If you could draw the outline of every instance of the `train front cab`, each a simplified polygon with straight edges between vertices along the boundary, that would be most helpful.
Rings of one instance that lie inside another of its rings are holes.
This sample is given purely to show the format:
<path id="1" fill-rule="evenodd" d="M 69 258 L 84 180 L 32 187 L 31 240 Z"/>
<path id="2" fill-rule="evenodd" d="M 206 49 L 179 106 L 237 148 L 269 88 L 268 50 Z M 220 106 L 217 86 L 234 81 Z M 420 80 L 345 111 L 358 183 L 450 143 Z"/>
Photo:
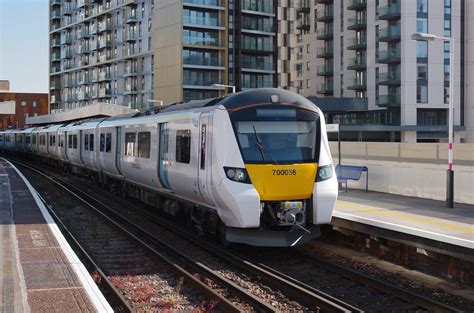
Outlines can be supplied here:
<path id="1" fill-rule="evenodd" d="M 236 135 L 227 137 L 228 142 L 235 142 L 235 145 L 225 144 L 226 149 L 216 153 L 216 157 L 221 159 L 220 164 L 227 164 L 222 168 L 227 179 L 223 181 L 223 186 L 216 189 L 216 194 L 222 203 L 231 203 L 240 208 L 232 212 L 241 215 L 234 218 L 234 225 L 226 222 L 226 239 L 231 242 L 237 242 L 260 246 L 292 246 L 320 236 L 320 224 L 326 224 L 330 222 L 337 195 L 337 183 L 325 131 L 324 117 L 319 109 L 302 97 L 296 101 L 284 101 L 285 93 L 281 93 L 272 99 L 271 95 L 264 101 L 248 105 L 225 106 L 230 119 L 215 117 L 216 122 L 225 123 L 225 119 L 232 125 L 220 125 L 215 127 L 230 127 Z M 223 115 L 223 109 L 215 113 Z"/>

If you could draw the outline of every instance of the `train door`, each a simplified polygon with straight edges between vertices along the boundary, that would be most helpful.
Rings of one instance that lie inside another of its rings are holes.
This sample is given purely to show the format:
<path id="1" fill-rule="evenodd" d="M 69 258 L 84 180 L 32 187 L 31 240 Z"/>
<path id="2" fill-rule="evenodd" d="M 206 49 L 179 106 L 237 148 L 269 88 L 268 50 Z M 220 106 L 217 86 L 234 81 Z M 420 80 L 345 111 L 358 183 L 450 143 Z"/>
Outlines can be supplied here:
<path id="1" fill-rule="evenodd" d="M 116 131 L 115 156 L 115 162 L 117 170 L 120 175 L 122 175 L 121 160 L 122 162 L 121 147 L 122 147 L 121 142 L 122 132 L 122 128 L 119 126 L 120 127 L 116 127 Z"/>
<path id="2" fill-rule="evenodd" d="M 208 204 L 213 205 L 213 202 L 210 196 L 209 186 L 211 166 L 210 165 L 211 151 L 210 132 L 209 117 L 210 113 L 202 113 L 200 117 L 199 128 L 200 132 L 199 139 L 198 179 L 199 189 L 201 195 L 204 201 Z"/>
<path id="3" fill-rule="evenodd" d="M 159 145 L 158 172 L 158 176 L 161 183 L 164 188 L 170 189 L 170 186 L 168 178 L 169 154 L 168 155 L 169 143 L 169 131 L 167 128 L 167 123 L 159 123 Z"/>

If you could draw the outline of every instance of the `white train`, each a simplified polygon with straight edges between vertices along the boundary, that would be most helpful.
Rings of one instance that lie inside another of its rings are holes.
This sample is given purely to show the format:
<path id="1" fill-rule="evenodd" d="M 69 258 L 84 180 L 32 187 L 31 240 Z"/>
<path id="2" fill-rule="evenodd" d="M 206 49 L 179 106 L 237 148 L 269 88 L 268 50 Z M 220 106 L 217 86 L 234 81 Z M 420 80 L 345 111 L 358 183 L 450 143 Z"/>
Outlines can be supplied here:
<path id="1" fill-rule="evenodd" d="M 0 131 L 0 149 L 19 151 L 39 155 L 45 160 L 66 170 L 89 175 L 104 186 L 114 191 L 136 197 L 169 213 L 184 218 L 188 224 L 203 233 L 217 234 L 226 241 L 257 246 L 291 246 L 320 236 L 320 225 L 330 223 L 338 192 L 338 186 L 329 148 L 323 114 L 314 104 L 302 96 L 280 89 L 267 88 L 240 92 L 226 97 L 169 106 L 131 115 L 80 121 L 68 124 Z"/>

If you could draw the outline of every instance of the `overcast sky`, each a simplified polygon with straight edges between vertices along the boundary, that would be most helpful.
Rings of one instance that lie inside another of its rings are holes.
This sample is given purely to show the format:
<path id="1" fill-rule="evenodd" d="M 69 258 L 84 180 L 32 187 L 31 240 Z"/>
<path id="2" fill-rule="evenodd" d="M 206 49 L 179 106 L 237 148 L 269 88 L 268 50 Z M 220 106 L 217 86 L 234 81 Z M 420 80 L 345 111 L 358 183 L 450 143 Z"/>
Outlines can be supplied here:
<path id="1" fill-rule="evenodd" d="M 38 92 L 47 93 L 49 80 L 48 77 L 49 73 L 48 62 L 49 55 L 48 48 L 48 24 L 49 26 L 48 14 L 49 0 L 0 0 L 0 80 L 10 80 L 10 87 L 12 91 L 23 92 Z"/>

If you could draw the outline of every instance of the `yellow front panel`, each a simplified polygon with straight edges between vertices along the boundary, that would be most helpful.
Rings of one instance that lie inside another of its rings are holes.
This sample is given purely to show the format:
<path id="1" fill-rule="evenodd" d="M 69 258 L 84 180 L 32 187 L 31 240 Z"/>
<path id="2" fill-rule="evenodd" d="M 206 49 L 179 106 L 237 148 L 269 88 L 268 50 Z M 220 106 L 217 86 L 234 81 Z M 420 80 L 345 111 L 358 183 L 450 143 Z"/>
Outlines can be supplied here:
<path id="1" fill-rule="evenodd" d="M 274 201 L 305 199 L 310 198 L 314 187 L 317 168 L 317 163 L 306 163 L 302 164 L 277 165 L 271 164 L 247 164 L 246 168 L 252 183 L 259 194 L 261 200 Z"/>

